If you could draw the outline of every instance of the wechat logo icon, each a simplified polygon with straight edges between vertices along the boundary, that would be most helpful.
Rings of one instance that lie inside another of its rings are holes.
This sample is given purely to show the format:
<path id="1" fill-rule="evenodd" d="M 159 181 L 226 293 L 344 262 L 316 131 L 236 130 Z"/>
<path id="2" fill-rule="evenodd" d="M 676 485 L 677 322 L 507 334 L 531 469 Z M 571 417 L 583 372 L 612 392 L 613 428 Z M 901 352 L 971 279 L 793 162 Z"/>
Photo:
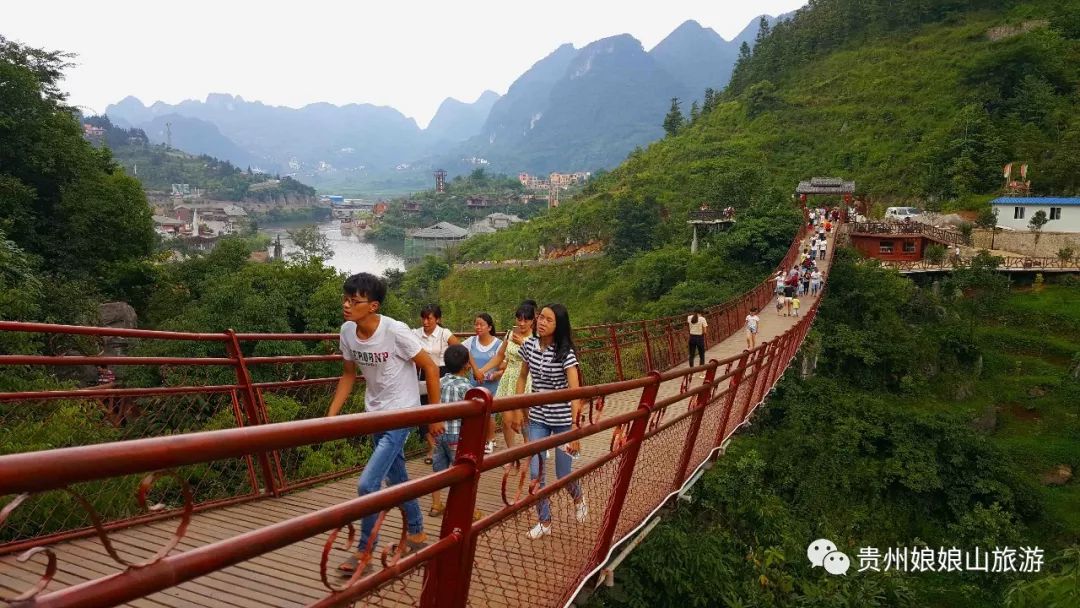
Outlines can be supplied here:
<path id="1" fill-rule="evenodd" d="M 813 567 L 822 567 L 831 574 L 836 575 L 845 575 L 850 567 L 850 558 L 842 552 L 838 551 L 835 543 L 827 539 L 819 539 L 811 542 L 807 549 L 807 556 Z"/>

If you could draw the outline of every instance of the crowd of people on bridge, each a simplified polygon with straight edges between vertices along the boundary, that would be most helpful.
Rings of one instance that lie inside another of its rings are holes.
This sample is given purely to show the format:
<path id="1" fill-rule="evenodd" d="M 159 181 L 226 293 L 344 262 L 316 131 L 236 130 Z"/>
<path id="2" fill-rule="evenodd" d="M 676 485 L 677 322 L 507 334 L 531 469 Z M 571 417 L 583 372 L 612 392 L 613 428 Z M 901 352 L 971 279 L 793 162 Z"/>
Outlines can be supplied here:
<path id="1" fill-rule="evenodd" d="M 778 270 L 775 277 L 775 304 L 777 316 L 798 316 L 801 308 L 801 297 L 808 295 L 815 296 L 821 291 L 824 281 L 824 273 L 817 263 L 824 259 L 828 245 L 828 235 L 833 231 L 834 221 L 839 221 L 839 210 L 811 209 L 808 214 L 809 222 L 809 231 L 808 242 L 800 254 L 798 262 L 789 271 Z"/>
<path id="2" fill-rule="evenodd" d="M 379 314 L 388 290 L 382 279 L 364 272 L 347 278 L 343 290 L 340 344 L 344 367 L 327 415 L 338 415 L 351 394 L 359 370 L 366 383 L 365 410 L 369 412 L 394 411 L 426 404 L 461 402 L 471 388 L 483 387 L 494 397 L 579 388 L 581 378 L 569 313 L 564 305 L 555 303 L 541 307 L 533 300 L 522 301 L 514 312 L 515 326 L 501 335 L 490 313 L 478 313 L 474 319 L 474 335 L 462 341 L 441 324 L 442 313 L 438 305 L 428 305 L 419 310 L 419 328 L 409 328 L 405 323 Z M 789 272 L 776 274 L 777 314 L 799 316 L 800 296 L 819 293 L 824 278 L 816 262 L 824 256 L 833 221 L 823 209 L 810 212 L 811 236 L 799 262 Z M 520 439 L 537 441 L 578 428 L 585 400 L 572 400 L 501 412 L 503 441 L 508 449 Z M 358 480 L 358 494 L 362 496 L 408 480 L 404 449 L 411 427 L 373 433 L 372 452 Z M 462 420 L 449 420 L 419 427 L 418 432 L 427 442 L 426 462 L 437 473 L 453 465 L 461 435 Z M 356 550 L 338 567 L 345 575 L 373 570 L 376 514 L 363 517 Z M 412 499 L 400 505 L 405 515 L 405 547 L 391 545 L 387 550 L 402 556 L 428 545 L 418 500 Z M 703 366 L 708 325 L 704 312 L 698 309 L 687 317 L 690 367 L 696 357 Z M 576 439 L 554 449 L 554 467 L 557 480 L 569 475 L 581 447 Z M 536 502 L 537 523 L 524 533 L 535 541 L 552 533 L 552 515 L 549 497 Z M 573 519 L 583 524 L 589 517 L 588 501 L 579 481 L 565 487 L 573 502 Z M 550 449 L 530 457 L 528 467 L 532 483 L 540 489 L 546 486 L 546 462 L 553 457 Z M 744 318 L 747 349 L 755 348 L 761 320 L 755 307 Z M 496 449 L 496 421 L 493 415 L 484 426 L 484 452 L 490 454 Z M 440 517 L 445 509 L 440 492 L 434 492 L 428 517 Z"/>
<path id="3" fill-rule="evenodd" d="M 533 392 L 546 392 L 579 387 L 580 377 L 569 314 L 565 306 L 555 303 L 540 308 L 534 300 L 524 300 L 515 311 L 515 326 L 500 338 L 491 314 L 476 314 L 473 335 L 462 342 L 441 324 L 442 312 L 437 305 L 425 306 L 420 312 L 420 327 L 411 330 L 405 323 L 379 314 L 387 289 L 384 281 L 365 272 L 348 277 L 343 288 L 342 310 L 344 319 L 339 338 L 344 367 L 327 415 L 339 415 L 353 388 L 358 369 L 365 381 L 365 410 L 369 412 L 392 411 L 421 405 L 461 401 L 473 387 L 483 387 L 496 397 Z M 511 448 L 519 435 L 530 442 L 576 429 L 584 403 L 583 399 L 535 406 L 526 410 L 501 412 L 505 445 Z M 357 482 L 360 496 L 378 491 L 384 483 L 394 485 L 408 481 L 404 449 L 411 427 L 373 433 L 372 452 Z M 447 420 L 418 428 L 429 448 L 425 461 L 436 472 L 448 469 L 454 461 L 461 431 L 461 420 Z M 376 514 L 363 517 L 356 551 L 338 566 L 344 574 L 373 571 Z M 405 547 L 390 546 L 388 551 L 402 555 L 413 552 L 428 544 L 418 500 L 412 499 L 402 504 L 406 525 Z M 576 439 L 554 449 L 556 479 L 568 476 L 581 447 Z M 549 498 L 537 502 L 537 523 L 525 533 L 533 541 L 551 534 L 552 516 Z M 579 481 L 565 486 L 574 503 L 574 517 L 580 524 L 588 520 L 588 504 Z M 528 464 L 531 479 L 538 488 L 546 486 L 546 462 L 551 456 L 551 450 L 534 455 Z M 495 417 L 490 418 L 485 429 L 485 454 L 495 450 Z M 437 518 L 446 509 L 439 492 L 434 493 L 428 516 Z"/>

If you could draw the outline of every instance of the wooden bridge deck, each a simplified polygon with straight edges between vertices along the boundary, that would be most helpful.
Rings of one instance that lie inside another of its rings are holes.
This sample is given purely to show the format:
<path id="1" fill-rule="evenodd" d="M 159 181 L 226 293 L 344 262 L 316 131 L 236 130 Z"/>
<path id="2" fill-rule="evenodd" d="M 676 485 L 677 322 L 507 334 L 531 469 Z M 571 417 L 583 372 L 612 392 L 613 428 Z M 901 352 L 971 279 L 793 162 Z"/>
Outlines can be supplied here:
<path id="1" fill-rule="evenodd" d="M 208 606 L 217 608 L 288 607 L 309 605 L 331 594 L 320 581 L 319 562 L 326 534 L 322 534 L 124 605 L 145 608 Z M 551 570 L 551 557 L 560 553 L 560 543 L 574 542 L 560 534 L 560 527 L 580 526 L 593 527 L 585 535 L 594 539 L 603 515 L 605 497 L 597 496 L 590 501 L 590 521 L 580 525 L 569 518 L 569 512 L 555 509 L 554 534 L 537 541 L 528 541 L 523 536 L 535 520 L 534 509 L 510 519 L 520 524 L 521 550 L 496 559 L 482 553 L 483 543 L 478 545 L 470 606 L 556 606 L 561 590 L 530 588 L 527 595 L 500 585 L 475 584 L 489 577 L 493 581 L 505 580 L 508 567 L 526 572 Z M 350 477 L 277 498 L 268 498 L 194 514 L 187 535 L 173 552 L 185 551 L 355 498 L 357 479 Z M 59 543 L 53 547 L 59 560 L 57 573 L 47 592 L 118 572 L 118 565 L 108 558 L 98 538 L 94 537 Z M 175 519 L 115 531 L 109 535 L 116 549 L 129 558 L 148 559 L 173 535 Z M 0 557 L 0 596 L 23 591 L 35 583 L 44 569 L 41 558 L 17 564 L 14 554 Z M 394 592 L 384 592 L 358 605 L 415 605 L 419 594 L 420 577 L 412 576 Z M 482 477 L 477 506 L 487 515 L 503 507 L 501 492 L 502 471 L 490 471 Z M 761 311 L 758 345 L 788 331 L 799 319 L 777 315 L 772 305 Z M 582 441 L 582 457 L 574 461 L 575 468 L 609 451 L 610 433 L 599 433 Z M 740 331 L 708 349 L 706 359 L 722 359 L 741 353 L 746 347 L 744 332 Z M 636 409 L 641 391 L 632 391 L 607 397 L 605 415 Z M 379 546 L 400 535 L 400 518 L 393 512 L 386 520 Z M 428 535 L 437 539 L 442 518 L 427 517 L 431 497 L 420 500 Z M 410 479 L 427 474 L 432 469 L 418 458 L 407 462 Z M 330 558 L 330 568 L 335 568 L 347 555 L 340 539 Z M 679 381 L 670 381 L 661 385 L 658 398 L 679 393 Z M 805 296 L 802 311 L 808 311 L 818 296 Z M 548 480 L 554 480 L 552 465 L 549 459 Z M 670 484 L 672 479 L 657 479 L 657 484 Z"/>

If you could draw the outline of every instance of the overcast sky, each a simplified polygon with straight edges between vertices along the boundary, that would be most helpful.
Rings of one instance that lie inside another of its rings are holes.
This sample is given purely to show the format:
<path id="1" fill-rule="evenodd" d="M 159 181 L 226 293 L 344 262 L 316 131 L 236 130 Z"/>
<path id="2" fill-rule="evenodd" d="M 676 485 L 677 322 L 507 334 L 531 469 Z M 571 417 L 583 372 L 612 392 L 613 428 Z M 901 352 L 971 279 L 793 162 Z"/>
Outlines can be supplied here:
<path id="1" fill-rule="evenodd" d="M 472 103 L 486 88 L 503 95 L 516 78 L 562 43 L 571 42 L 578 48 L 603 37 L 629 32 L 649 50 L 683 22 L 691 18 L 731 40 L 757 15 L 785 13 L 805 4 L 805 0 L 675 0 L 636 2 L 608 0 L 551 0 L 533 3 L 499 0 L 450 2 L 394 0 L 297 0 L 285 3 L 275 1 L 187 0 L 179 2 L 99 0 L 93 3 L 40 0 L 6 2 L 0 22 L 0 35 L 34 46 L 78 53 L 77 66 L 68 71 L 65 85 L 71 103 L 98 111 L 130 94 L 148 104 L 159 100 L 174 104 L 188 98 L 204 99 L 209 92 L 229 93 L 269 104 L 299 107 L 312 102 L 389 104 L 425 127 L 446 96 Z"/>

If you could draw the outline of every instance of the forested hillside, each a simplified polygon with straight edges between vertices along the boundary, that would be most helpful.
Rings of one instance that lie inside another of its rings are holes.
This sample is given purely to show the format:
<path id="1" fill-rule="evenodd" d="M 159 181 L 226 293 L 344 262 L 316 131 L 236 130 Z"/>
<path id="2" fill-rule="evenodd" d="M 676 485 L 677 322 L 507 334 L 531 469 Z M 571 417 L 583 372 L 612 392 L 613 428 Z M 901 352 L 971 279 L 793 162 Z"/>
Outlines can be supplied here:
<path id="1" fill-rule="evenodd" d="M 1060 466 L 1080 467 L 1080 424 L 1076 406 L 1080 398 L 1080 285 L 1074 282 L 1041 290 L 1007 291 L 1005 277 L 982 266 L 952 274 L 935 289 L 921 289 L 895 272 L 861 262 L 851 250 L 839 250 L 830 273 L 828 292 L 800 357 L 753 419 L 691 491 L 692 503 L 680 503 L 615 572 L 616 586 L 594 596 L 589 607 L 702 606 L 791 607 L 801 606 L 978 607 L 1071 607 L 1080 602 L 1080 484 L 1051 479 Z M 1003 572 L 988 562 L 988 572 L 938 567 L 941 547 L 967 551 L 1038 547 L 1045 557 L 1037 572 Z M 829 539 L 852 560 L 846 576 L 833 576 L 809 565 L 806 546 L 818 538 Z M 887 551 L 932 550 L 931 569 L 885 561 Z M 816 371 L 803 377 L 803 358 L 817 359 Z M 880 551 L 878 562 L 860 560 L 862 549 Z"/>
<path id="2" fill-rule="evenodd" d="M 588 318 L 629 318 L 644 313 L 666 314 L 720 301 L 729 287 L 757 280 L 777 259 L 794 226 L 790 193 L 798 181 L 819 174 L 853 179 L 873 204 L 911 200 L 934 209 L 983 206 L 1001 185 L 1001 167 L 1010 160 L 1031 162 L 1033 187 L 1038 194 L 1077 194 L 1080 187 L 1080 1 L 995 2 L 969 0 L 946 3 L 821 0 L 759 36 L 760 48 L 739 63 L 729 88 L 708 98 L 697 116 L 686 116 L 674 134 L 630 155 L 625 163 L 592 183 L 583 195 L 542 217 L 506 232 L 472 239 L 459 252 L 464 260 L 515 258 L 544 246 L 599 239 L 607 243 L 610 271 L 594 288 L 597 303 Z M 737 208 L 739 220 L 732 231 L 706 238 L 708 248 L 694 257 L 688 254 L 691 232 L 686 215 L 702 202 Z M 491 273 L 463 278 L 452 274 L 443 296 L 466 299 L 478 284 L 497 295 L 500 276 Z M 660 273 L 658 284 L 626 285 L 646 269 Z M 704 266 L 722 280 L 701 282 L 689 277 Z"/>
<path id="3" fill-rule="evenodd" d="M 251 166 L 245 171 L 224 160 L 208 155 L 193 155 L 165 145 L 151 145 L 143 130 L 137 128 L 127 129 L 114 125 L 107 116 L 91 116 L 80 119 L 85 124 L 89 124 L 104 130 L 103 137 L 92 140 L 94 144 L 108 147 L 115 162 L 139 180 L 145 190 L 169 192 L 172 184 L 188 184 L 203 191 L 210 199 L 237 201 L 256 201 L 301 202 L 315 197 L 315 189 L 290 178 L 251 172 Z"/>

